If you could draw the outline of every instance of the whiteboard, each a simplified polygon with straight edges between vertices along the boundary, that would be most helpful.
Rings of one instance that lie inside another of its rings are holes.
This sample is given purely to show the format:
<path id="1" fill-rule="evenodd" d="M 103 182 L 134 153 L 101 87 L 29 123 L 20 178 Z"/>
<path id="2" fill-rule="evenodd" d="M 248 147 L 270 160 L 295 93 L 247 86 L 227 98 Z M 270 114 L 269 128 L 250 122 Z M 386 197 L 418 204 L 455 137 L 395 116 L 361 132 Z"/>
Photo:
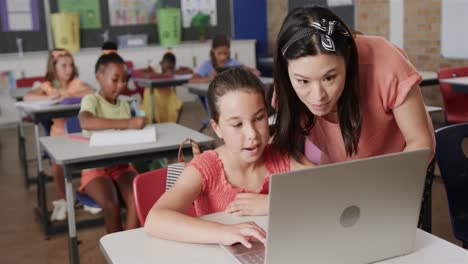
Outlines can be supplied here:
<path id="1" fill-rule="evenodd" d="M 441 31 L 441 53 L 443 57 L 457 59 L 468 59 L 468 1 L 464 0 L 442 0 Z"/>

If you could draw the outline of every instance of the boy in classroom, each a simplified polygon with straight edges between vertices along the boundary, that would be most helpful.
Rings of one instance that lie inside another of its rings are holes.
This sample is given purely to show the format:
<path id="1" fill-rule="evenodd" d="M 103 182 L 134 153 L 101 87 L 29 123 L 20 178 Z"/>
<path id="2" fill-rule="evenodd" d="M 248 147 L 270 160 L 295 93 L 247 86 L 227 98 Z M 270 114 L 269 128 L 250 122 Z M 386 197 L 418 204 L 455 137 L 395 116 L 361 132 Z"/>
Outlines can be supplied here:
<path id="1" fill-rule="evenodd" d="M 247 247 L 251 247 L 251 237 L 265 242 L 265 231 L 253 222 L 247 222 L 231 225 L 216 223 L 189 216 L 184 213 L 193 205 L 197 216 L 225 211 L 238 216 L 247 215 L 266 215 L 268 211 L 269 178 L 271 174 L 293 170 L 313 165 L 301 154 L 295 157 L 280 153 L 268 143 L 270 138 L 264 88 L 259 79 L 250 71 L 240 68 L 233 68 L 217 75 L 209 85 L 208 99 L 211 116 L 210 124 L 219 138 L 223 139 L 224 144 L 213 150 L 206 151 L 196 156 L 189 162 L 173 187 L 163 194 L 150 211 L 145 223 L 145 231 L 154 236 L 164 239 L 195 243 L 218 243 L 229 245 L 239 242 Z"/>
<path id="2" fill-rule="evenodd" d="M 117 53 L 111 53 L 100 56 L 95 67 L 96 78 L 100 86 L 99 92 L 85 96 L 82 101 L 79 116 L 81 126 L 84 134 L 90 134 L 93 130 L 116 129 L 141 129 L 145 127 L 146 123 L 146 117 L 131 117 L 130 106 L 127 102 L 118 98 L 121 92 L 126 86 L 127 78 L 124 61 Z M 131 164 L 120 164 L 109 167 L 89 169 L 82 171 L 81 185 L 79 191 L 91 197 L 103 209 L 105 226 L 108 233 L 135 228 L 139 226 L 137 217 L 132 184 L 133 179 L 137 172 Z M 126 206 L 126 217 L 124 226 L 122 226 L 119 197 L 119 192 Z"/>
<path id="3" fill-rule="evenodd" d="M 30 100 L 61 99 L 69 97 L 81 97 L 94 91 L 91 87 L 78 79 L 78 73 L 71 53 L 64 49 L 52 49 L 49 53 L 45 78 L 45 82 L 41 84 L 39 88 L 31 91 L 26 94 L 24 98 L 25 101 Z M 66 217 L 66 207 L 65 194 L 64 177 L 62 168 L 52 161 L 52 171 L 57 194 L 57 198 L 53 203 L 54 208 L 51 217 L 51 221 L 63 221 Z M 50 136 L 64 135 L 66 133 L 65 128 L 65 118 L 53 118 L 50 130 Z"/>

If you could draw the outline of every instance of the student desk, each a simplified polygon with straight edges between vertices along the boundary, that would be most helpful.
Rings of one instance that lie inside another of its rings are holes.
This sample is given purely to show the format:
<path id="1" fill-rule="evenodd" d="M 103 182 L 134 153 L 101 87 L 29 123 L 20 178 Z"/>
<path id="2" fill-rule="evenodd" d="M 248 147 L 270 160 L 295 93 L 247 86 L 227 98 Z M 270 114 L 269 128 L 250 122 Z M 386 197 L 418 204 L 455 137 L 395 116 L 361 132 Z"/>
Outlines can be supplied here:
<path id="1" fill-rule="evenodd" d="M 48 120 L 54 118 L 63 118 L 75 116 L 79 113 L 80 104 L 67 105 L 63 105 L 59 104 L 46 106 L 36 107 L 31 107 L 28 101 L 25 101 L 16 103 L 16 107 L 21 111 L 32 118 L 34 123 L 34 128 L 36 144 L 36 152 L 38 167 L 38 176 L 37 180 L 40 182 L 45 176 L 43 172 L 42 158 L 39 141 L 39 126 L 40 122 L 44 120 Z M 30 175 L 25 175 L 26 186 L 29 187 L 30 184 L 36 182 L 36 179 L 28 176 Z M 23 153 L 26 153 L 24 143 L 21 147 Z"/>
<path id="2" fill-rule="evenodd" d="M 468 77 L 458 77 L 456 78 L 444 79 L 440 81 L 443 83 L 451 84 L 452 85 L 452 89 L 455 93 L 456 92 L 468 93 Z"/>
<path id="3" fill-rule="evenodd" d="M 105 235 L 100 240 L 100 248 L 109 263 L 198 263 L 203 264 L 216 263 L 237 263 L 226 251 L 217 245 L 198 244 L 194 244 L 163 240 L 152 237 L 147 235 L 142 228 Z M 429 264 L 452 263 L 468 263 L 468 251 L 430 234 L 418 229 L 416 233 L 415 250 L 413 253 L 403 256 L 378 262 L 384 264 L 411 264 L 420 263 Z M 264 228 L 267 226 L 267 217 L 236 217 L 223 212 L 204 216 L 202 218 L 213 221 L 225 223 L 235 223 L 247 221 L 254 221 Z"/>
<path id="4" fill-rule="evenodd" d="M 436 72 L 426 71 L 418 71 L 419 73 L 422 77 L 422 81 L 420 84 L 420 86 L 425 86 L 434 85 L 438 84 L 438 79 L 437 74 Z"/>
<path id="5" fill-rule="evenodd" d="M 13 90 L 10 90 L 9 92 L 10 96 L 16 100 L 17 101 L 21 101 L 28 92 L 32 90 L 32 88 L 17 88 Z"/>
<path id="6" fill-rule="evenodd" d="M 46 238 L 53 234 L 64 230 L 64 228 L 57 225 L 52 225 L 49 219 L 49 214 L 47 208 L 46 190 L 45 186 L 46 180 L 50 180 L 46 176 L 43 169 L 41 149 L 39 139 L 39 125 L 41 121 L 56 118 L 63 118 L 75 116 L 78 114 L 80 108 L 80 104 L 66 105 L 53 105 L 37 107 L 31 107 L 27 101 L 25 102 L 17 102 L 16 106 L 19 110 L 32 117 L 34 124 L 34 129 L 36 145 L 36 154 L 38 170 L 37 178 L 30 177 L 27 168 L 26 151 L 24 142 L 24 138 L 19 142 L 23 142 L 20 145 L 23 163 L 25 167 L 25 180 L 26 188 L 28 188 L 30 184 L 37 182 L 37 197 L 38 201 L 35 209 L 35 213 L 42 225 Z"/>
<path id="7" fill-rule="evenodd" d="M 200 96 L 207 96 L 209 84 L 209 82 L 205 82 L 207 83 L 187 83 L 183 85 L 186 87 L 187 87 L 189 92 Z M 273 85 L 273 78 L 269 77 L 259 77 L 260 81 L 266 86 L 270 86 Z"/>
<path id="8" fill-rule="evenodd" d="M 69 136 L 41 137 L 40 142 L 51 157 L 57 164 L 62 166 L 64 170 L 66 193 L 69 239 L 70 263 L 79 263 L 79 254 L 77 240 L 74 207 L 74 196 L 71 183 L 72 173 L 76 173 L 88 168 L 103 167 L 117 164 L 128 163 L 135 160 L 145 160 L 172 155 L 176 156 L 180 143 L 189 137 L 196 141 L 202 146 L 206 146 L 215 141 L 210 137 L 193 130 L 174 123 L 158 123 L 151 126 L 156 126 L 157 142 L 153 143 L 122 145 L 118 146 L 98 147 L 90 147 L 87 141 L 71 139 Z M 188 143 L 185 147 L 191 147 Z"/>
<path id="9" fill-rule="evenodd" d="M 156 124 L 155 106 L 154 97 L 154 89 L 172 87 L 178 86 L 188 82 L 192 77 L 192 75 L 176 75 L 172 78 L 158 79 L 150 78 L 136 77 L 132 77 L 132 80 L 137 83 L 140 87 L 150 88 L 151 100 L 151 105 L 153 121 Z"/>

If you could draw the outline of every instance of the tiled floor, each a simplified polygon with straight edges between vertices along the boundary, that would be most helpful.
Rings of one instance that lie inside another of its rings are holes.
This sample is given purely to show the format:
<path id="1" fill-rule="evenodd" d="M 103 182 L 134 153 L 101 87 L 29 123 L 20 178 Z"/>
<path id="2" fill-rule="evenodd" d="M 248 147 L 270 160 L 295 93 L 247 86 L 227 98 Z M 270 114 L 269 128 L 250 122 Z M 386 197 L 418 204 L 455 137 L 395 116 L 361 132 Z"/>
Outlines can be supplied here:
<path id="1" fill-rule="evenodd" d="M 0 129 L 0 200 L 2 207 L 0 211 L 0 263 L 66 263 L 68 259 L 68 242 L 66 233 L 53 236 L 48 240 L 44 240 L 44 236 L 33 214 L 36 198 L 36 186 L 31 187 L 28 191 L 24 189 L 23 175 L 20 168 L 18 159 L 16 131 L 12 129 Z M 459 244 L 452 235 L 448 213 L 445 192 L 438 176 L 433 185 L 433 230 L 434 234 L 447 240 Z M 81 263 L 105 263 L 98 244 L 99 238 L 105 234 L 104 226 L 78 230 L 78 237 L 81 242 L 79 246 Z M 181 123 L 191 128 L 198 129 L 204 113 L 199 103 L 187 103 Z M 32 126 L 26 126 L 28 156 L 31 160 L 34 156 L 34 143 Z M 48 201 L 54 200 L 54 187 L 53 183 L 47 183 Z M 78 217 L 88 217 L 86 212 L 78 211 Z M 30 171 L 35 171 L 35 162 L 30 162 Z M 80 182 L 76 179 L 75 186 Z"/>

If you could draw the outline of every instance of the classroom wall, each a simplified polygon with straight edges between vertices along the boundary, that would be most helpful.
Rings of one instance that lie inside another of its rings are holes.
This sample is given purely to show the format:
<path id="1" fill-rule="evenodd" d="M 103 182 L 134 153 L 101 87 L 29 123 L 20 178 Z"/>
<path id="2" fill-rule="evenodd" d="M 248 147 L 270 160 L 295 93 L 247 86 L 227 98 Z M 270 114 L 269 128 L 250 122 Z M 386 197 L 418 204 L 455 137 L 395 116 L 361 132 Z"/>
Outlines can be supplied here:
<path id="1" fill-rule="evenodd" d="M 404 10 L 403 47 L 415 67 L 421 70 L 436 71 L 440 68 L 458 66 L 468 66 L 468 60 L 454 59 L 450 59 L 444 58 L 441 54 L 441 0 L 428 0 L 422 1 L 402 0 Z M 389 15 L 389 0 L 381 0 L 377 1 L 365 0 L 357 0 L 357 19 L 358 29 L 367 34 L 388 37 L 390 29 L 389 24 L 383 21 L 382 17 L 387 17 L 391 19 Z M 423 87 L 422 91 L 425 102 L 430 105 L 443 106 L 442 98 L 438 86 Z M 371 23 L 372 27 L 368 26 Z"/>

